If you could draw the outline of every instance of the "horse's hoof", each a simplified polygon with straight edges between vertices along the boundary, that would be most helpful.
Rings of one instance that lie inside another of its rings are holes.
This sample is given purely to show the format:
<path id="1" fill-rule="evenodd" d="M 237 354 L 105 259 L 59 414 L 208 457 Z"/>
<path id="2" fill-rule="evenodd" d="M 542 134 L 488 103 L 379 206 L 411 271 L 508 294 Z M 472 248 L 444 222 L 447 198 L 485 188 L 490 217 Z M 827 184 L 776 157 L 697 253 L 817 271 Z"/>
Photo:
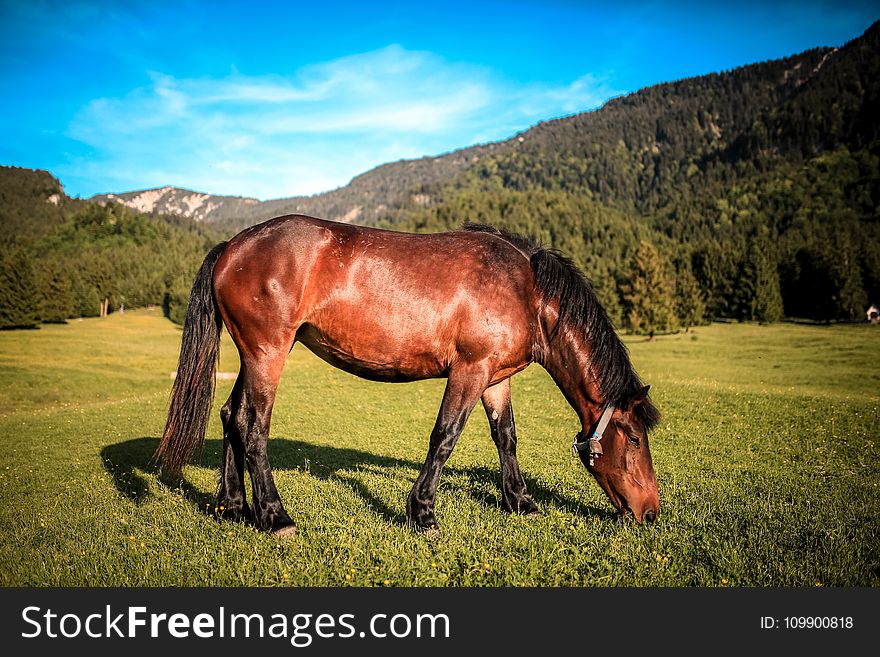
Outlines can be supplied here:
<path id="1" fill-rule="evenodd" d="M 537 516 L 541 515 L 541 511 L 537 504 L 532 499 L 525 499 L 517 506 L 517 513 L 522 516 L 529 517 Z"/>
<path id="2" fill-rule="evenodd" d="M 289 538 L 295 536 L 297 532 L 296 526 L 291 524 L 272 531 L 272 535 L 277 538 Z"/>
<path id="3" fill-rule="evenodd" d="M 429 538 L 436 538 L 440 536 L 441 532 L 436 522 L 426 525 L 418 524 L 414 522 L 408 521 L 408 526 L 414 531 L 423 534 Z"/>
<path id="4" fill-rule="evenodd" d="M 521 516 L 526 517 L 538 516 L 542 514 L 540 509 L 536 503 L 530 498 L 524 498 L 514 506 L 508 503 L 503 504 L 504 510 L 510 513 L 515 513 Z"/>

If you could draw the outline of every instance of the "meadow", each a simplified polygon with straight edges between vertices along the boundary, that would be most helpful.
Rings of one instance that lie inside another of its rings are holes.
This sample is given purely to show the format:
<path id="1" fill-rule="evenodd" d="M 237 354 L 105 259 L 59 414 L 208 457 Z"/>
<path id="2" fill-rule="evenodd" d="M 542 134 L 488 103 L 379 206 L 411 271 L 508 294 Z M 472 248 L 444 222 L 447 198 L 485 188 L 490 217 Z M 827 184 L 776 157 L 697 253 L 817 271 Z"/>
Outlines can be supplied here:
<path id="1" fill-rule="evenodd" d="M 299 531 L 293 538 L 278 539 L 241 524 L 217 521 L 211 516 L 222 442 L 217 412 L 233 382 L 220 379 L 204 452 L 177 483 L 165 482 L 150 461 L 162 429 L 181 332 L 154 308 L 23 331 L 0 331 L 0 496 L 0 586 L 554 586 L 847 587 L 880 585 L 880 538 L 878 438 L 880 434 L 880 328 L 866 325 L 717 324 L 653 340 L 624 336 L 634 362 L 665 417 L 649 439 L 660 488 L 661 516 L 651 526 L 618 519 L 606 497 L 569 449 L 577 418 L 542 368 L 533 365 L 512 380 L 521 467 L 543 515 L 526 519 L 500 510 L 498 458 L 481 408 L 476 409 L 444 472 L 436 501 L 442 536 L 433 540 L 405 528 L 405 497 L 420 468 L 445 382 L 374 384 L 333 369 L 298 345 L 289 356 L 274 413 L 269 453 L 280 493 Z M 224 335 L 220 371 L 237 371 L 237 353 Z"/>

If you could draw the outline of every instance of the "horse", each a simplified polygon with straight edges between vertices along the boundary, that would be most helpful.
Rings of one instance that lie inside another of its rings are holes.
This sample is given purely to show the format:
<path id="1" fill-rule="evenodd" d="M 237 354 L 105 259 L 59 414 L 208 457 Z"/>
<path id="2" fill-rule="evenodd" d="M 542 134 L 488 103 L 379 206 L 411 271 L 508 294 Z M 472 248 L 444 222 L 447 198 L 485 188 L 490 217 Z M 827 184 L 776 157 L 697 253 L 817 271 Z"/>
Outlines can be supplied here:
<path id="1" fill-rule="evenodd" d="M 222 407 L 223 451 L 215 512 L 221 518 L 249 522 L 280 537 L 297 531 L 278 494 L 266 450 L 277 386 L 289 352 L 298 341 L 327 363 L 367 380 L 403 382 L 445 377 L 447 381 L 425 460 L 406 501 L 407 525 L 428 534 L 440 533 L 433 506 L 441 473 L 473 408 L 481 400 L 500 459 L 502 509 L 524 515 L 541 513 L 527 488 L 516 455 L 517 440 L 510 391 L 510 378 L 534 362 L 545 368 L 579 418 L 581 427 L 572 446 L 620 515 L 651 523 L 659 514 L 659 496 L 647 435 L 661 418 L 589 282 L 569 258 L 523 237 L 485 225 L 465 224 L 462 229 L 432 234 L 417 234 L 345 224 L 302 215 L 286 215 L 248 228 L 209 251 L 195 278 L 184 322 L 177 375 L 172 387 L 166 426 L 154 456 L 168 475 L 177 475 L 203 443 L 211 408 L 222 324 L 228 330 L 240 355 L 240 369 L 229 398 Z M 252 502 L 249 507 L 243 485 L 245 463 L 252 480 Z"/>

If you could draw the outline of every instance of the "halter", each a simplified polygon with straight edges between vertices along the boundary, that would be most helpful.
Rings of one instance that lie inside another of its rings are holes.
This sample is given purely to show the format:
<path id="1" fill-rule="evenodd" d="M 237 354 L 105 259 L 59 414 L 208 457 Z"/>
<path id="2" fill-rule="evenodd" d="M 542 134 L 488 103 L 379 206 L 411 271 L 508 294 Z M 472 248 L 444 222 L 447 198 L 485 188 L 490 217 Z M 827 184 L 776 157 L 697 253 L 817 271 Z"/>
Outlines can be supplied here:
<path id="1" fill-rule="evenodd" d="M 589 465 L 593 467 L 595 458 L 602 456 L 603 452 L 600 442 L 613 414 L 615 410 L 614 406 L 610 404 L 606 404 L 602 414 L 590 438 L 579 442 L 577 434 L 572 445 L 574 452 L 579 453 L 589 448 Z"/>

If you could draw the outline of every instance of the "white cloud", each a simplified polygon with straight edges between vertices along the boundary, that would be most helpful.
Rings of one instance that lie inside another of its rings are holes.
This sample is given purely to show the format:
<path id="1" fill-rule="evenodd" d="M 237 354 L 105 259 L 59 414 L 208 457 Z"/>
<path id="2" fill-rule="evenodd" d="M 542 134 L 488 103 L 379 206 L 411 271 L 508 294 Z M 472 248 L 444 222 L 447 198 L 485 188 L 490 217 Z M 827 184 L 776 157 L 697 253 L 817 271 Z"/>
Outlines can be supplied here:
<path id="1" fill-rule="evenodd" d="M 160 73 L 150 73 L 150 83 L 121 98 L 95 98 L 75 116 L 67 135 L 90 146 L 94 153 L 88 169 L 105 180 L 109 192 L 169 184 L 215 193 L 239 194 L 267 198 L 319 192 L 348 183 L 351 177 L 386 161 L 439 153 L 483 141 L 502 139 L 541 120 L 596 107 L 617 92 L 589 74 L 563 86 L 512 84 L 484 67 L 447 61 L 431 53 L 410 51 L 394 45 L 379 50 L 307 66 L 289 75 L 248 76 L 234 70 L 224 78 L 177 78 Z"/>

